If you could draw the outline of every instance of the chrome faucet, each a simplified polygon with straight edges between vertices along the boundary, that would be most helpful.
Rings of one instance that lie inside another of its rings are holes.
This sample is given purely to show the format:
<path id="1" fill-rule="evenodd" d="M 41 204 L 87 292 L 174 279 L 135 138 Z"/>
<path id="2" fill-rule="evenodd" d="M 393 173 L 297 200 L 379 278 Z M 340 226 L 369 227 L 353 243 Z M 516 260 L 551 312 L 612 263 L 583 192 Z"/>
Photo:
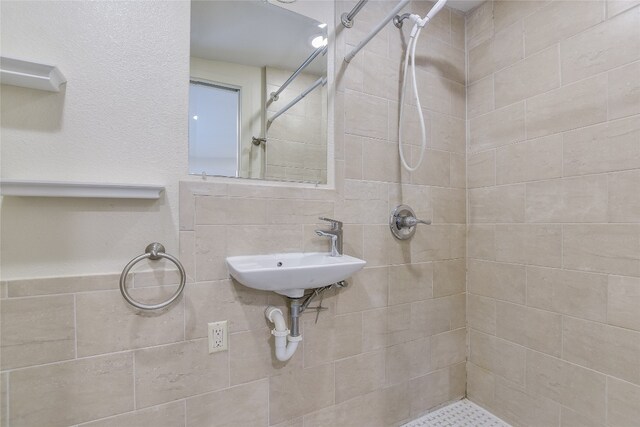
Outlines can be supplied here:
<path id="1" fill-rule="evenodd" d="M 342 231 L 343 222 L 328 218 L 320 217 L 319 219 L 330 223 L 330 230 L 315 230 L 315 232 L 318 236 L 327 237 L 331 238 L 331 250 L 330 256 L 335 257 L 342 256 L 343 250 L 343 229 Z"/>

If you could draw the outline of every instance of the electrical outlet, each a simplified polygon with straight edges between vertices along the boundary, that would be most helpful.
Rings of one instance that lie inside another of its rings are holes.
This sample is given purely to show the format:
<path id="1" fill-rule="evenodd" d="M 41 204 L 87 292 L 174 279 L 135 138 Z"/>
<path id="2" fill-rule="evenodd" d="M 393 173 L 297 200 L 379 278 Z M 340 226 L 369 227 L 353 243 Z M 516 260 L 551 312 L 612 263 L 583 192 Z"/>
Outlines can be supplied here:
<path id="1" fill-rule="evenodd" d="M 224 351 L 228 349 L 228 334 L 227 321 L 225 320 L 223 321 L 208 323 L 208 335 L 209 353 L 212 353 L 220 351 Z"/>

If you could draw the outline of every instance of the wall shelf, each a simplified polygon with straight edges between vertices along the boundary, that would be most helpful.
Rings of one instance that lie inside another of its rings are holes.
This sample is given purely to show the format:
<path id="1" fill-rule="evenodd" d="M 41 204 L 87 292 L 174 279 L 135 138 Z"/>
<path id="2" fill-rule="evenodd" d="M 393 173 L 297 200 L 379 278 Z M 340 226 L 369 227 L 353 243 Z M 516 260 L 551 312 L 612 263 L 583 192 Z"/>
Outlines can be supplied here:
<path id="1" fill-rule="evenodd" d="M 53 66 L 4 57 L 0 57 L 0 83 L 5 84 L 36 89 L 55 92 L 60 92 L 60 86 L 66 82 L 66 79 L 57 67 Z"/>
<path id="2" fill-rule="evenodd" d="M 90 198 L 142 199 L 159 199 L 161 192 L 165 190 L 163 186 L 147 185 L 111 184 L 95 183 L 58 182 L 52 181 L 36 181 L 2 180 L 0 183 L 0 195 L 5 196 L 34 197 Z"/>

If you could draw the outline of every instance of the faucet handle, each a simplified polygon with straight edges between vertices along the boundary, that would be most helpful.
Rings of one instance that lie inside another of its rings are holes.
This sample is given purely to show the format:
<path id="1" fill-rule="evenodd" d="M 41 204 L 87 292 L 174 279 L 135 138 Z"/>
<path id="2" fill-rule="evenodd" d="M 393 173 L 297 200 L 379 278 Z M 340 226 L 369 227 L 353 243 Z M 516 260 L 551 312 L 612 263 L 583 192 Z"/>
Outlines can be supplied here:
<path id="1" fill-rule="evenodd" d="M 397 219 L 399 227 L 412 227 L 418 224 L 424 224 L 429 225 L 432 223 L 431 220 L 425 220 L 417 219 L 416 217 L 412 216 L 402 216 L 404 217 L 400 217 Z"/>
<path id="2" fill-rule="evenodd" d="M 343 225 L 343 222 L 336 220 L 324 217 L 319 217 L 320 220 L 329 222 L 331 226 L 331 230 L 335 231 L 337 230 L 341 230 Z"/>

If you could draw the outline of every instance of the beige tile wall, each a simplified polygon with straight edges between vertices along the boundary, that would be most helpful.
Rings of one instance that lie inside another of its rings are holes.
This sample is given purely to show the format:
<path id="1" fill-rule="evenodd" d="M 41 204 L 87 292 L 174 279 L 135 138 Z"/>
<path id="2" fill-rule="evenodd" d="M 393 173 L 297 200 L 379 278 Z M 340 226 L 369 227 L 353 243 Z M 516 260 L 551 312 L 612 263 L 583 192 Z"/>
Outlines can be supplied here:
<path id="1" fill-rule="evenodd" d="M 136 425 L 171 426 L 393 426 L 415 418 L 436 406 L 464 396 L 466 380 L 465 275 L 465 88 L 464 17 L 445 8 L 427 31 L 435 43 L 423 43 L 421 55 L 431 57 L 430 65 L 419 65 L 418 76 L 430 89 L 423 96 L 423 113 L 431 127 L 425 164 L 414 175 L 401 172 L 396 142 L 401 38 L 394 27 L 389 26 L 346 67 L 341 61 L 347 47 L 355 43 L 393 6 L 393 2 L 369 2 L 359 16 L 353 29 L 338 34 L 336 112 L 336 190 L 275 187 L 257 185 L 183 182 L 180 189 L 180 258 L 187 270 L 188 284 L 180 301 L 158 315 L 139 314 L 124 303 L 117 288 L 118 273 L 100 276 L 11 281 L 2 285 L 2 426 L 113 426 Z M 315 236 L 314 229 L 326 226 L 317 220 L 322 215 L 345 221 L 345 252 L 366 259 L 369 265 L 351 279 L 349 288 L 325 296 L 323 304 L 328 308 L 315 324 L 315 312 L 302 316 L 303 345 L 288 363 L 277 362 L 273 355 L 273 340 L 263 313 L 268 304 L 284 305 L 284 299 L 273 294 L 251 290 L 230 280 L 224 262 L 225 256 L 275 252 L 328 250 L 328 242 Z M 387 223 L 390 210 L 402 202 L 412 205 L 420 218 L 433 219 L 434 225 L 421 227 L 412 241 L 398 242 L 391 236 Z M 163 298 L 175 290 L 176 272 L 137 273 L 131 279 L 133 296 L 150 301 Z M 220 320 L 229 320 L 229 352 L 208 354 L 205 324 Z M 407 128 L 411 162 L 415 161 L 416 119 L 409 114 Z M 429 5 L 417 1 L 411 9 L 424 14 Z M 337 16 L 354 4 L 338 3 Z M 626 292 L 622 282 L 617 293 Z"/>
<path id="2" fill-rule="evenodd" d="M 468 60 L 468 233 L 467 318 L 470 337 L 467 392 L 470 398 L 517 426 L 636 426 L 640 421 L 640 84 L 640 8 L 637 1 L 488 1 L 466 17 Z"/>
<path id="3" fill-rule="evenodd" d="M 267 129 L 267 143 L 265 147 L 264 179 L 327 183 L 327 117 L 326 86 L 319 86 L 275 120 Z M 267 118 L 274 115 L 322 76 L 303 72 L 281 93 L 278 100 L 270 103 L 267 108 Z M 266 66 L 266 99 L 282 85 L 294 70 L 285 70 Z"/>

